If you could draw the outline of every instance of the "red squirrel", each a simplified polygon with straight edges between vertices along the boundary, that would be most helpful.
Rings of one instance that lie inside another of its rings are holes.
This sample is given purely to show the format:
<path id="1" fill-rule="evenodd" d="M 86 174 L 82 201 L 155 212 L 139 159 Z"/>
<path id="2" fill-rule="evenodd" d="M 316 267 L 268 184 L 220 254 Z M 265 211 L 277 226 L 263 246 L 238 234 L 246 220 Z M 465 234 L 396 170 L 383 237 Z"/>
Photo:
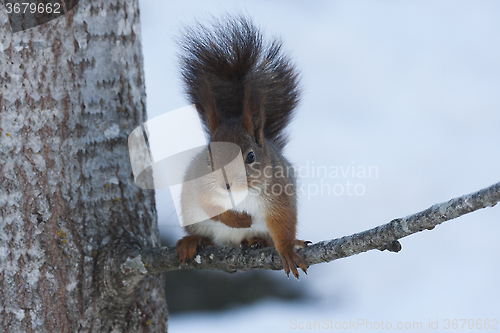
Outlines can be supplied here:
<path id="1" fill-rule="evenodd" d="M 230 181 L 231 166 L 224 168 L 228 175 L 204 178 L 203 183 L 185 182 L 181 192 L 181 207 L 187 235 L 176 243 L 176 251 L 180 265 L 194 258 L 200 246 L 210 245 L 263 247 L 273 245 L 281 256 L 285 273 L 299 277 L 298 267 L 306 273 L 307 267 L 303 259 L 293 250 L 297 246 L 305 247 L 308 242 L 296 240 L 297 210 L 297 189 L 295 176 L 291 165 L 281 153 L 287 141 L 283 131 L 291 119 L 299 94 L 297 72 L 281 49 L 279 41 L 265 42 L 258 28 L 249 20 L 243 17 L 225 17 L 224 22 L 217 20 L 210 25 L 199 24 L 187 30 L 186 37 L 182 40 L 181 67 L 187 94 L 197 111 L 209 134 L 210 143 L 223 142 L 235 144 L 240 150 L 244 165 L 244 176 Z M 224 166 L 233 158 L 211 148 L 210 153 L 199 153 L 186 173 L 186 179 L 191 179 L 203 168 L 214 170 L 216 164 Z M 245 191 L 247 195 L 238 205 L 231 205 L 227 192 L 237 196 Z"/>

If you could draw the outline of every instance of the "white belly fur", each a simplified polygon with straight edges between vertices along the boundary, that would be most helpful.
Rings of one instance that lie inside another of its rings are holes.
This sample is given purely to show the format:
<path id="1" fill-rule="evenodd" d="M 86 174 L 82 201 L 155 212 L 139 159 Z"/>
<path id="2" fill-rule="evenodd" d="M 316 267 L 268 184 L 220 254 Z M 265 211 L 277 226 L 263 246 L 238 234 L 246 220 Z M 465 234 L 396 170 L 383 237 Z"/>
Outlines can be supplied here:
<path id="1" fill-rule="evenodd" d="M 259 196 L 249 193 L 247 197 L 233 209 L 229 210 L 245 213 L 252 217 L 252 226 L 249 228 L 231 228 L 220 222 L 209 219 L 188 226 L 190 234 L 207 237 L 213 241 L 217 245 L 238 247 L 243 240 L 247 240 L 256 236 L 270 240 L 271 238 L 267 229 L 265 218 L 264 203 L 260 200 Z M 224 202 L 218 202 L 219 205 L 229 208 L 231 206 L 230 202 L 224 200 Z"/>

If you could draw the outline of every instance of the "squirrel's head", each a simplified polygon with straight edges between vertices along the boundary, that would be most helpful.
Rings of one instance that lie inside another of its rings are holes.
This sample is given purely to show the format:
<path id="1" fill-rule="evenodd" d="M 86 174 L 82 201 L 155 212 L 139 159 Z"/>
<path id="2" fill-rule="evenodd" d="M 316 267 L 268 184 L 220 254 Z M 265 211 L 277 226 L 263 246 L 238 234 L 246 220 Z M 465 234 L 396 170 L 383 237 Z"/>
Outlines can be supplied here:
<path id="1" fill-rule="evenodd" d="M 240 112 L 234 112 L 241 115 L 240 117 L 221 117 L 213 99 L 209 99 L 213 103 L 206 104 L 205 107 L 211 143 L 231 143 L 235 147 L 239 147 L 243 164 L 245 168 L 246 179 L 242 180 L 240 176 L 234 176 L 241 173 L 239 167 L 235 164 L 229 163 L 234 160 L 236 152 L 229 148 L 232 145 L 220 145 L 221 149 L 211 149 L 212 166 L 216 169 L 223 166 L 227 174 L 227 179 L 221 179 L 217 181 L 218 185 L 222 188 L 237 191 L 244 188 L 252 189 L 256 187 L 259 181 L 263 181 L 262 177 L 264 168 L 271 165 L 270 156 L 264 138 L 264 100 L 261 94 L 256 90 L 251 91 L 249 84 L 244 90 L 243 101 Z M 233 174 L 235 181 L 229 180 Z M 245 186 L 237 186 L 239 185 L 245 184 Z"/>
<path id="2" fill-rule="evenodd" d="M 211 164 L 214 170 L 224 167 L 225 175 L 217 180 L 217 186 L 224 190 L 229 189 L 234 192 L 242 191 L 248 189 L 256 188 L 256 181 L 260 179 L 265 166 L 271 165 L 270 157 L 264 141 L 257 141 L 254 130 L 245 127 L 242 119 L 235 119 L 227 119 L 210 133 L 210 152 Z M 244 172 L 242 172 L 242 163 L 244 166 Z M 239 161 L 235 158 L 242 159 Z"/>

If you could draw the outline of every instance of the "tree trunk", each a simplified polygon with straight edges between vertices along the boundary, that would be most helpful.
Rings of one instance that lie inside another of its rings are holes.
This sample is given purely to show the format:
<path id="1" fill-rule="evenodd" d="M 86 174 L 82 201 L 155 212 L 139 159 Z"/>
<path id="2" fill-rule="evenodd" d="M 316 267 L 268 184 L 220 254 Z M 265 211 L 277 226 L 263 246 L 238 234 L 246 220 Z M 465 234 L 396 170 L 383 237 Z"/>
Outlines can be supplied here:
<path id="1" fill-rule="evenodd" d="M 4 6 L 0 13 L 0 332 L 166 332 L 167 312 L 161 276 L 147 276 L 126 293 L 109 292 L 96 275 L 96 262 L 103 253 L 112 254 L 117 248 L 104 249 L 118 239 L 134 239 L 136 247 L 157 247 L 159 242 L 153 191 L 141 189 L 134 184 L 128 153 L 127 139 L 129 132 L 146 120 L 144 77 L 138 4 L 137 0 L 124 2 L 112 1 L 82 1 L 69 13 L 41 26 L 12 34 Z"/>

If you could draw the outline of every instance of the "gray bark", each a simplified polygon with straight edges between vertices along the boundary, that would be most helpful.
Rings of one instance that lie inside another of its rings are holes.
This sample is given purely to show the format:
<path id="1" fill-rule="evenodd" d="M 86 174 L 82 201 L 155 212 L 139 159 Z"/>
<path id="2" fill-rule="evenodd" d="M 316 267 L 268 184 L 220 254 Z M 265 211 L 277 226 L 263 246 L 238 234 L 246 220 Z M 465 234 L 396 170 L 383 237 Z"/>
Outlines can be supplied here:
<path id="1" fill-rule="evenodd" d="M 153 191 L 139 189 L 134 183 L 128 155 L 127 139 L 129 132 L 146 120 L 143 62 L 141 46 L 138 1 L 82 1 L 68 14 L 41 26 L 12 34 L 4 7 L 0 5 L 0 332 L 155 332 L 166 331 L 167 312 L 161 275 L 149 276 L 125 288 L 123 293 L 111 292 L 96 274 L 95 265 L 106 253 L 106 246 L 123 235 L 134 235 L 134 243 L 126 245 L 141 248 L 158 247 L 159 243 Z"/>

